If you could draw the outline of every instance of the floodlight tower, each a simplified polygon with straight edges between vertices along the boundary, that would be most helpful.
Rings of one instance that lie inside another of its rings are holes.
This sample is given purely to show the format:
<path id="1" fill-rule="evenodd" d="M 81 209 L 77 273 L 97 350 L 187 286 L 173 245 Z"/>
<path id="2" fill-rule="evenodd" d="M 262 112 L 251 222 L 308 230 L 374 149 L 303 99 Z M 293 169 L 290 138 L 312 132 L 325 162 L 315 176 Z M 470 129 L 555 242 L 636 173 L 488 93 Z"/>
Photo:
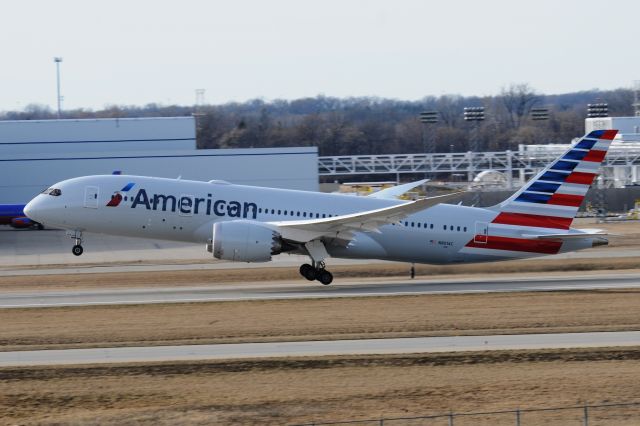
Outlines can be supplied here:
<path id="1" fill-rule="evenodd" d="M 435 152 L 434 140 L 434 136 L 433 132 L 428 132 L 427 126 L 431 125 L 436 125 L 439 120 L 439 113 L 436 111 L 424 111 L 420 113 L 419 118 L 422 124 L 422 134 L 423 150 L 425 154 L 431 154 Z M 425 178 L 429 178 L 429 174 L 427 170 L 427 159 L 425 155 Z M 429 167 L 430 170 L 433 167 Z"/>
<path id="2" fill-rule="evenodd" d="M 62 57 L 54 57 L 54 61 L 56 64 L 57 87 L 57 118 L 60 119 L 61 117 L 61 105 L 60 84 L 60 64 L 62 61 Z"/>
<path id="3" fill-rule="evenodd" d="M 470 183 L 474 180 L 476 157 L 478 156 L 479 146 L 478 127 L 479 123 L 485 120 L 485 107 L 464 107 L 464 120 L 473 124 L 471 135 L 469 158 L 469 167 L 468 180 Z M 480 187 L 475 187 L 473 193 L 473 205 L 477 207 L 480 203 Z"/>

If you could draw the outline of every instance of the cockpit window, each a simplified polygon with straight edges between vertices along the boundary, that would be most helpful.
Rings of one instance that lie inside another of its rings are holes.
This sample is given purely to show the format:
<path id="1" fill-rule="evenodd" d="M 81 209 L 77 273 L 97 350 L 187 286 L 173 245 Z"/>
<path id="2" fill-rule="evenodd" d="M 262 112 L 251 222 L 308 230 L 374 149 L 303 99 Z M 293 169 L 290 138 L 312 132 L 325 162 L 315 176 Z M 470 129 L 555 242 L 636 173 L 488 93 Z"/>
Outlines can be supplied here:
<path id="1" fill-rule="evenodd" d="M 60 196 L 61 194 L 61 190 L 56 188 L 49 188 L 41 192 L 44 194 L 54 196 Z"/>

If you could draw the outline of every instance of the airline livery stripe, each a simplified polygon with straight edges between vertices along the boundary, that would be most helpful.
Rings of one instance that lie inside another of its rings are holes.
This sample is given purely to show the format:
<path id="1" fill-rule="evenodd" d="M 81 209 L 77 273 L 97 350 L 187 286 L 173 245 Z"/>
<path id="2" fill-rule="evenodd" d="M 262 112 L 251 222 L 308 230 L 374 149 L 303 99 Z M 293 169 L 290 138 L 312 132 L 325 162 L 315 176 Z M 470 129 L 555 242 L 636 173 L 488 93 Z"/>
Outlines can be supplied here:
<path id="1" fill-rule="evenodd" d="M 582 195 L 582 196 L 586 195 L 587 191 L 588 191 L 589 187 L 588 185 L 580 184 L 573 184 L 564 183 L 560 187 L 556 192 L 564 194 Z"/>
<path id="2" fill-rule="evenodd" d="M 596 175 L 595 173 L 573 172 L 568 177 L 565 181 L 565 183 L 573 183 L 580 184 L 591 185 Z"/>
<path id="3" fill-rule="evenodd" d="M 571 171 L 575 168 L 576 168 L 578 164 L 577 162 L 573 162 L 560 160 L 555 163 L 551 168 L 552 170 L 567 171 Z"/>
<path id="4" fill-rule="evenodd" d="M 587 156 L 588 152 L 589 151 L 572 150 L 568 152 L 561 158 L 568 160 L 583 160 L 584 157 Z"/>
<path id="5" fill-rule="evenodd" d="M 546 171 L 538 180 L 542 180 L 561 183 L 565 181 L 569 175 L 570 174 L 560 172 L 552 171 Z"/>
<path id="6" fill-rule="evenodd" d="M 537 181 L 533 183 L 527 188 L 527 191 L 542 192 L 554 193 L 560 186 L 560 184 L 558 183 L 549 183 Z"/>
<path id="7" fill-rule="evenodd" d="M 523 192 L 522 194 L 515 199 L 515 201 L 524 202 L 541 203 L 543 204 L 547 202 L 551 196 L 551 194 L 543 194 L 527 192 Z"/>
<path id="8" fill-rule="evenodd" d="M 504 211 L 519 213 L 525 213 L 541 215 L 543 216 L 548 215 L 560 217 L 573 217 L 575 214 L 578 208 L 558 205 L 543 204 L 523 202 L 516 202 L 514 201 L 507 206 Z"/>
<path id="9" fill-rule="evenodd" d="M 492 222 L 492 223 L 522 226 L 561 229 L 569 229 L 573 220 L 573 217 L 562 217 L 539 215 L 523 213 L 519 213 L 501 212 Z"/>
<path id="10" fill-rule="evenodd" d="M 601 163 L 583 161 L 579 163 L 579 164 L 575 169 L 575 171 L 590 173 L 597 173 L 601 165 Z"/>
<path id="11" fill-rule="evenodd" d="M 486 243 L 481 243 L 475 242 L 475 238 L 468 243 L 467 243 L 466 247 L 494 249 L 495 250 L 503 250 L 534 253 L 549 254 L 557 254 L 562 246 L 562 242 L 560 241 L 526 239 L 505 237 L 489 235 L 488 239 Z"/>
<path id="12" fill-rule="evenodd" d="M 576 145 L 575 148 L 582 149 L 592 149 L 594 145 L 597 141 L 596 139 L 587 139 L 585 138 Z"/>
<path id="13" fill-rule="evenodd" d="M 614 139 L 618 131 L 616 130 L 596 130 L 598 131 L 593 131 L 587 136 L 590 137 L 595 137 L 599 139 L 612 140 Z"/>
<path id="14" fill-rule="evenodd" d="M 606 140 L 601 140 L 597 142 L 592 149 L 595 150 L 599 150 L 606 151 L 610 148 L 611 142 L 612 141 Z"/>
<path id="15" fill-rule="evenodd" d="M 583 161 L 597 162 L 599 163 L 603 161 L 607 153 L 607 151 L 595 150 L 591 150 L 583 159 Z"/>
<path id="16" fill-rule="evenodd" d="M 584 196 L 580 195 L 576 195 L 555 193 L 548 201 L 549 204 L 569 206 L 575 207 L 579 207 L 582 203 Z"/>

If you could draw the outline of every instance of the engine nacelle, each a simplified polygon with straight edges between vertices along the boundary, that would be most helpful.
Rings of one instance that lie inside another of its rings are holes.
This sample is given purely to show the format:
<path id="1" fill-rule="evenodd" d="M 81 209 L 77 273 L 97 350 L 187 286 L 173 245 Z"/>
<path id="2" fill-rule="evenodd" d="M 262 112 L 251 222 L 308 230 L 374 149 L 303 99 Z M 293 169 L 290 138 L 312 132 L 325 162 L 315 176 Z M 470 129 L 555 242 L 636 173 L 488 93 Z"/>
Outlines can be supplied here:
<path id="1" fill-rule="evenodd" d="M 225 260 L 245 262 L 266 262 L 271 261 L 272 255 L 281 254 L 283 245 L 281 237 L 279 233 L 259 222 L 243 220 L 233 221 L 218 222 L 213 225 L 213 236 L 210 244 L 207 248 L 212 252 L 214 257 L 218 259 Z"/>

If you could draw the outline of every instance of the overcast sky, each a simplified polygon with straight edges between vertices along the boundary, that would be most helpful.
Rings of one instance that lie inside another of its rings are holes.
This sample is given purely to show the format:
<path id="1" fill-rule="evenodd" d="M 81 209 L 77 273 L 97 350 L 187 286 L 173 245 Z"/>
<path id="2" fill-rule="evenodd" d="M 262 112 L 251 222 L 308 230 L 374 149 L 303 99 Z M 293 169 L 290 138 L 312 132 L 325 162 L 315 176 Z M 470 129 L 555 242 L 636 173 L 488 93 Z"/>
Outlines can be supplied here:
<path id="1" fill-rule="evenodd" d="M 1 52 L 0 75 L 0 110 L 21 109 L 33 102 L 55 107 L 56 92 L 54 55 L 63 57 L 60 74 L 65 108 L 101 108 L 109 104 L 142 105 L 153 102 L 165 104 L 194 104 L 196 88 L 206 89 L 205 102 L 214 104 L 258 98 L 269 100 L 277 98 L 293 99 L 308 96 L 374 96 L 412 100 L 440 94 L 492 95 L 511 83 L 525 82 L 541 93 L 563 93 L 572 91 L 629 87 L 640 77 L 639 29 L 640 0 L 538 0 L 534 1 L 500 0 L 469 1 L 461 0 L 313 0 L 146 1 L 32 0 L 3 2 L 0 17 Z"/>

